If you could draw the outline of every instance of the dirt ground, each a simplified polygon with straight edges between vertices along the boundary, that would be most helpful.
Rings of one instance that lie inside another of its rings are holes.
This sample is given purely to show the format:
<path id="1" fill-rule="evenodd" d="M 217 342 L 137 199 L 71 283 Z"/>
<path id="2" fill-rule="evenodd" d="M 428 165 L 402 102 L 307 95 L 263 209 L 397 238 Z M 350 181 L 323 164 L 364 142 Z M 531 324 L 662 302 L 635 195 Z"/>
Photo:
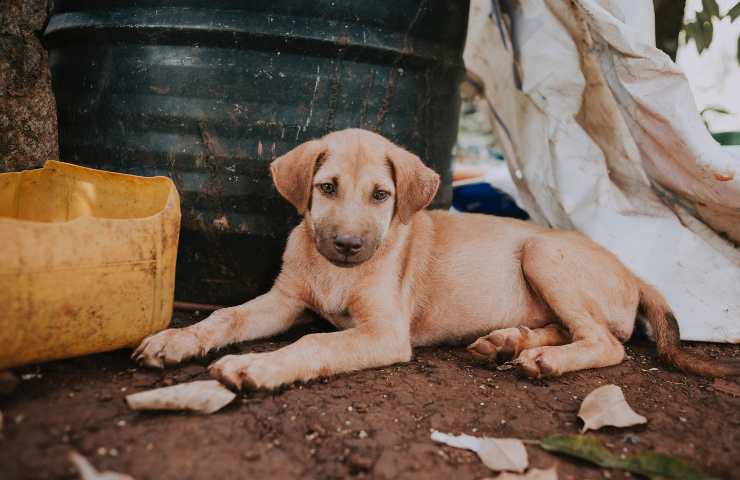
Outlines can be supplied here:
<path id="1" fill-rule="evenodd" d="M 339 376 L 274 392 L 246 393 L 212 417 L 175 413 L 137 413 L 129 410 L 122 399 L 129 393 L 207 377 L 206 367 L 216 356 L 163 372 L 136 368 L 125 350 L 16 370 L 22 380 L 13 393 L 0 399 L 6 425 L 0 439 L 0 479 L 78 478 L 65 456 L 73 447 L 89 458 L 98 468 L 127 473 L 138 479 L 284 478 L 477 479 L 494 476 L 472 453 L 432 443 L 429 430 L 538 440 L 552 433 L 576 434 L 581 426 L 575 414 L 583 397 L 596 387 L 610 382 L 621 386 L 634 409 L 648 418 L 648 425 L 624 429 L 608 428 L 593 434 L 614 452 L 633 453 L 653 450 L 678 456 L 718 478 L 740 478 L 740 399 L 712 388 L 712 380 L 690 377 L 665 369 L 656 359 L 651 343 L 640 339 L 629 344 L 627 360 L 619 366 L 567 375 L 554 380 L 534 381 L 519 377 L 514 370 L 499 370 L 478 362 L 460 348 L 419 348 L 411 363 Z M 621 472 L 601 470 L 544 452 L 536 446 L 528 445 L 531 466 L 545 468 L 556 464 L 561 479 L 631 478 Z M 310 327 L 269 342 L 256 342 L 227 349 L 219 354 L 275 349 L 318 327 Z M 740 345 L 694 345 L 690 347 L 714 357 L 740 357 Z M 178 323 L 190 321 L 179 315 Z"/>

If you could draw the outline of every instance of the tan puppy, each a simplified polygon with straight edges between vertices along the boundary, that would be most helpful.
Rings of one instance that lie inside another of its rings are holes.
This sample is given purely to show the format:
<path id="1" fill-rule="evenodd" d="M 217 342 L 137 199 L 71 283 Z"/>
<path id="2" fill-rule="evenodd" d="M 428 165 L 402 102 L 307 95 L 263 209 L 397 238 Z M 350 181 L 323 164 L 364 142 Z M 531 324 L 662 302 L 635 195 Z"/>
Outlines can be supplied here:
<path id="1" fill-rule="evenodd" d="M 341 331 L 306 335 L 293 344 L 273 352 L 225 356 L 211 366 L 212 375 L 230 387 L 270 388 L 333 374 L 409 361 L 413 346 L 476 341 L 468 348 L 477 355 L 499 361 L 514 358 L 528 376 L 539 377 L 620 363 L 624 357 L 622 342 L 631 336 L 639 307 L 653 326 L 661 356 L 683 370 L 708 375 L 740 374 L 740 366 L 693 357 L 680 349 L 677 324 L 662 296 L 625 268 L 615 256 L 576 232 L 550 230 L 525 222 L 480 215 L 422 210 L 433 200 L 440 178 L 416 157 L 373 132 L 346 129 L 306 143 L 272 162 L 271 169 L 276 189 L 305 216 L 289 237 L 280 275 L 269 292 L 242 305 L 219 310 L 201 322 L 186 328 L 165 330 L 144 340 L 132 357 L 144 365 L 162 368 L 232 343 L 271 336 L 289 329 L 310 309 L 332 322 Z"/>

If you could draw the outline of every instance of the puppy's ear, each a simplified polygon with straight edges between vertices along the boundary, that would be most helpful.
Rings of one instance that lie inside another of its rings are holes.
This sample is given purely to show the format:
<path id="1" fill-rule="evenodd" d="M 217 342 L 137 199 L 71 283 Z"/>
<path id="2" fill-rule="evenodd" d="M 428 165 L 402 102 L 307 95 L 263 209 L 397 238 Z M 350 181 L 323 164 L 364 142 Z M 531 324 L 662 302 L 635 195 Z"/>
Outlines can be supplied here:
<path id="1" fill-rule="evenodd" d="M 429 205 L 437 192 L 440 182 L 440 178 L 438 174 L 428 167 L 415 155 L 395 145 L 391 145 L 387 153 L 387 157 L 393 168 L 396 186 L 396 211 L 402 223 L 407 224 L 413 214 Z"/>
<path id="2" fill-rule="evenodd" d="M 327 152 L 327 144 L 321 140 L 313 140 L 302 144 L 275 160 L 269 165 L 274 184 L 281 195 L 296 207 L 299 214 L 303 214 L 308 208 L 311 196 L 313 176 L 315 172 L 318 160 Z"/>

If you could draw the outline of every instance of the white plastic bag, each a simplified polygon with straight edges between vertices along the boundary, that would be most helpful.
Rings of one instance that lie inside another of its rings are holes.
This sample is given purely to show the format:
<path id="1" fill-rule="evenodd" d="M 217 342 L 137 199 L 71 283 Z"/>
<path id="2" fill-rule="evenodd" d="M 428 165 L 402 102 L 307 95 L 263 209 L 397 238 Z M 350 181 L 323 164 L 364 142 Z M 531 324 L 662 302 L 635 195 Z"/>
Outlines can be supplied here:
<path id="1" fill-rule="evenodd" d="M 524 0 L 506 3 L 515 9 L 504 13 L 498 0 L 473 0 L 465 56 L 466 68 L 482 79 L 495 122 L 495 129 L 524 206 L 537 223 L 579 230 L 610 250 L 643 279 L 657 286 L 664 293 L 679 319 L 683 339 L 740 343 L 740 253 L 734 244 L 740 244 L 740 159 L 732 151 L 717 144 L 703 126 L 685 76 L 670 58 L 654 46 L 653 3 L 641 0 Z"/>

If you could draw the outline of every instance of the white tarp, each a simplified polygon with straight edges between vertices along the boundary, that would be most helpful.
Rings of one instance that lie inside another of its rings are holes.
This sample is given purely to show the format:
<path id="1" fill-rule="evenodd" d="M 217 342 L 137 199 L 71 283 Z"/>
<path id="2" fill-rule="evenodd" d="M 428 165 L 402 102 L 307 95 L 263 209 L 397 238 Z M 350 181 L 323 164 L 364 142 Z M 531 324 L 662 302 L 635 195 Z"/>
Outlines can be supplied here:
<path id="1" fill-rule="evenodd" d="M 496 121 L 495 130 L 503 148 L 522 203 L 536 222 L 560 228 L 578 229 L 618 255 L 635 273 L 661 289 L 677 315 L 683 339 L 740 343 L 740 251 L 734 245 L 740 244 L 740 153 L 718 145 L 704 128 L 684 74 L 669 57 L 654 47 L 653 6 L 649 0 L 523 0 L 505 2 L 512 10 L 502 12 L 500 0 L 472 0 L 468 37 L 465 53 L 466 68 L 481 79 Z"/>

